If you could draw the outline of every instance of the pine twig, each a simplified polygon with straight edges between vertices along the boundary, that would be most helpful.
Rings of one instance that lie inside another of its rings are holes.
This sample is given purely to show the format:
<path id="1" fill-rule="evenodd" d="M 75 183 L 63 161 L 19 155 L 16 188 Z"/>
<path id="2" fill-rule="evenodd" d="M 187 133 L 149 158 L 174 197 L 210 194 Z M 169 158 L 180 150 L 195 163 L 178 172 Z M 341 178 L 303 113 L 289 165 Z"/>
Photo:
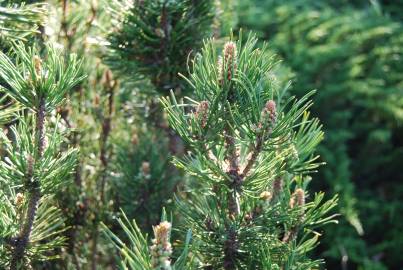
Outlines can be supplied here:
<path id="1" fill-rule="evenodd" d="M 19 235 L 15 241 L 15 247 L 12 258 L 10 264 L 10 270 L 18 269 L 24 256 L 30 237 L 35 219 L 39 202 L 41 197 L 41 193 L 40 188 L 39 179 L 33 179 L 34 168 L 33 167 L 35 163 L 35 159 L 29 156 L 28 160 L 28 164 L 27 179 L 29 198 L 28 207 L 25 218 L 25 221 Z M 45 145 L 45 102 L 44 98 L 41 98 L 38 109 L 37 114 L 36 122 L 37 134 L 37 160 L 42 158 Z"/>

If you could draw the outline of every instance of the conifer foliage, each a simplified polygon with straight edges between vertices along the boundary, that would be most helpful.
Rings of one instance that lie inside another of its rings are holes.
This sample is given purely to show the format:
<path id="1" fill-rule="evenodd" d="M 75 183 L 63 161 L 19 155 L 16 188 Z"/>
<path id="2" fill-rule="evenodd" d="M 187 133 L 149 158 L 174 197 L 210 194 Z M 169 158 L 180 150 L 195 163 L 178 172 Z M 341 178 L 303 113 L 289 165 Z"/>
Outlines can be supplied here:
<path id="1" fill-rule="evenodd" d="M 310 175 L 322 164 L 314 152 L 323 137 L 319 120 L 310 116 L 312 91 L 300 99 L 290 97 L 284 84 L 276 80 L 275 57 L 270 54 L 266 45 L 259 48 L 257 40 L 252 34 L 244 41 L 240 32 L 239 39 L 201 41 L 211 34 L 219 39 L 219 31 L 232 25 L 233 1 L 158 0 L 68 1 L 48 1 L 44 4 L 19 4 L 15 1 L 0 1 L 0 28 L 7 43 L 1 43 L 0 62 L 0 269 L 134 269 L 138 270 L 231 269 L 316 269 L 322 260 L 311 259 L 310 252 L 318 244 L 319 228 L 336 220 L 330 212 L 337 203 L 337 196 L 325 202 L 323 193 L 309 194 Z M 42 26 L 45 10 L 49 11 L 48 24 Z"/>
<path id="2" fill-rule="evenodd" d="M 191 250 L 188 261 L 180 269 L 310 269 L 319 265 L 321 260 L 310 260 L 308 254 L 317 244 L 318 238 L 317 228 L 334 221 L 328 213 L 336 204 L 336 198 L 323 202 L 323 194 L 310 195 L 306 190 L 309 180 L 308 173 L 312 172 L 319 166 L 314 151 L 323 136 L 318 120 L 310 118 L 308 110 L 311 105 L 309 98 L 311 93 L 299 100 L 292 98 L 283 100 L 284 90 L 274 89 L 269 79 L 273 61 L 267 54 L 265 46 L 260 50 L 255 47 L 257 40 L 251 35 L 245 43 L 231 41 L 226 43 L 222 53 L 218 56 L 213 40 L 206 43 L 201 53 L 196 55 L 187 81 L 194 90 L 195 99 L 186 99 L 188 103 L 178 102 L 174 96 L 162 99 L 171 126 L 189 145 L 191 153 L 182 159 L 176 158 L 174 163 L 194 178 L 185 197 L 178 199 L 178 207 L 185 220 L 184 227 L 190 229 L 193 238 L 189 246 L 189 233 L 183 251 Z M 121 220 L 120 222 L 127 234 L 132 235 L 130 245 L 126 245 L 108 230 L 107 234 L 116 242 L 122 256 L 122 262 L 136 261 L 129 269 L 171 269 L 165 266 L 152 267 L 152 263 L 142 268 L 143 262 L 136 254 L 141 253 L 152 262 L 155 252 L 155 245 L 149 251 L 145 246 L 150 245 L 136 226 Z M 165 263 L 170 252 L 162 250 L 158 253 Z M 165 222 L 154 228 L 157 240 L 161 228 Z"/>
<path id="3" fill-rule="evenodd" d="M 58 117 L 54 115 L 55 108 L 62 104 L 66 93 L 84 77 L 80 74 L 80 62 L 73 56 L 65 63 L 64 59 L 60 52 L 49 44 L 46 49 L 47 57 L 42 59 L 36 47 L 28 48 L 19 43 L 15 48 L 15 62 L 0 52 L 0 77 L 8 83 L 4 88 L 5 92 L 20 105 L 22 110 L 16 117 L 15 123 L 9 128 L 10 134 L 6 129 L 2 129 L 1 136 L 5 157 L 0 164 L 0 217 L 0 261 L 2 266 L 7 266 L 11 269 L 29 269 L 36 260 L 52 259 L 52 251 L 63 243 L 63 238 L 57 235 L 63 230 L 63 221 L 59 211 L 56 207 L 49 205 L 55 203 L 52 197 L 60 187 L 66 185 L 65 181 L 75 164 L 76 150 L 62 145 L 64 132 L 58 129 Z"/>
<path id="4" fill-rule="evenodd" d="M 145 1 L 135 0 L 132 5 L 129 1 L 117 2 L 110 5 L 111 14 L 116 18 L 116 22 L 120 29 L 109 36 L 109 53 L 105 60 L 111 68 L 131 81 L 145 79 L 149 79 L 159 92 L 165 94 L 171 89 L 179 87 L 178 72 L 186 72 L 186 63 L 189 53 L 199 45 L 210 30 L 214 14 L 212 8 L 214 4 L 213 0 L 200 1 L 190 0 L 157 0 Z"/>
<path id="5" fill-rule="evenodd" d="M 2 0 L 0 3 L 0 32 L 1 30 L 0 44 L 12 40 L 19 39 L 23 39 L 37 30 L 38 26 L 44 22 L 46 11 L 46 5 L 42 3 L 32 4 L 27 5 L 23 4 L 15 4 L 20 1 L 6 1 Z"/>
<path id="6" fill-rule="evenodd" d="M 113 28 L 108 32 L 106 50 L 104 61 L 121 81 L 122 102 L 127 110 L 127 116 L 129 124 L 127 130 L 132 133 L 124 140 L 119 140 L 116 144 L 118 148 L 114 165 L 116 173 L 113 181 L 112 192 L 116 193 L 116 209 L 122 208 L 130 219 L 135 217 L 140 228 L 150 230 L 152 225 L 159 221 L 160 213 L 162 206 L 168 207 L 175 191 L 183 178 L 169 162 L 170 155 L 180 155 L 184 152 L 183 145 L 180 139 L 168 126 L 158 99 L 173 89 L 179 97 L 184 89 L 177 72 L 186 72 L 188 58 L 192 51 L 197 51 L 202 45 L 202 41 L 211 31 L 214 14 L 214 1 L 168 0 L 152 0 L 150 1 L 112 1 L 107 5 L 109 13 L 113 19 Z"/>
<path id="7" fill-rule="evenodd" d="M 215 47 L 212 42 L 208 42 L 201 53 L 195 57 L 188 81 L 194 90 L 195 98 L 187 103 L 178 103 L 174 97 L 169 100 L 163 99 L 170 124 L 191 147 L 191 155 L 174 163 L 195 178 L 197 183 L 186 201 L 179 201 L 180 212 L 185 216 L 187 226 L 193 230 L 195 253 L 201 264 L 214 269 L 273 269 L 274 265 L 284 269 L 308 269 L 315 266 L 319 261 L 310 261 L 305 254 L 316 245 L 317 237 L 314 232 L 317 227 L 329 222 L 333 217 L 323 217 L 335 204 L 336 198 L 321 204 L 323 194 L 315 194 L 309 204 L 305 202 L 308 173 L 314 171 L 318 166 L 314 152 L 316 145 L 321 141 L 323 134 L 317 119 L 311 119 L 307 111 L 311 105 L 309 94 L 299 100 L 282 98 L 283 92 L 273 89 L 267 77 L 273 65 L 272 59 L 267 57 L 265 45 L 261 50 L 255 47 L 257 41 L 252 35 L 242 47 L 242 39 L 236 43 L 232 41 L 226 43 L 221 55 L 217 57 Z"/>
<path id="8" fill-rule="evenodd" d="M 156 269 L 161 270 L 173 270 L 192 269 L 188 259 L 189 251 L 189 245 L 191 238 L 191 234 L 190 230 L 187 234 L 184 247 L 182 252 L 175 262 L 172 262 L 172 256 L 173 250 L 171 242 L 171 237 L 172 223 L 167 221 L 166 213 L 163 211 L 161 222 L 157 225 L 153 227 L 154 238 L 149 243 L 148 236 L 143 234 L 135 221 L 130 221 L 124 213 L 122 213 L 122 218 L 117 220 L 120 226 L 121 226 L 126 236 L 130 239 L 131 245 L 128 245 L 104 225 L 105 233 L 107 237 L 115 246 L 118 249 L 122 259 L 119 261 L 119 265 L 122 269 L 141 270 L 152 270 Z"/>
<path id="9" fill-rule="evenodd" d="M 399 1 L 344 1 L 344 5 L 337 1 L 321 1 L 299 0 L 284 1 L 270 0 L 251 0 L 240 3 L 240 26 L 257 31 L 262 38 L 269 38 L 273 48 L 296 75 L 291 91 L 298 96 L 303 96 L 306 89 L 318 89 L 318 93 L 314 98 L 315 104 L 311 111 L 320 118 L 324 126 L 325 140 L 318 150 L 324 160 L 328 165 L 315 175 L 312 188 L 340 194 L 339 211 L 343 216 L 340 226 L 329 229 L 322 241 L 320 252 L 328 257 L 326 265 L 330 268 L 339 268 L 340 262 L 346 267 L 369 269 L 399 268 L 401 264 L 399 248 L 403 243 L 401 235 L 403 208 L 401 203 L 403 174 L 400 166 L 403 155 L 402 125 L 403 91 L 403 22 L 392 15 L 402 14 L 397 7 Z M 380 227 L 388 227 L 387 232 L 380 237 L 378 231 Z"/>

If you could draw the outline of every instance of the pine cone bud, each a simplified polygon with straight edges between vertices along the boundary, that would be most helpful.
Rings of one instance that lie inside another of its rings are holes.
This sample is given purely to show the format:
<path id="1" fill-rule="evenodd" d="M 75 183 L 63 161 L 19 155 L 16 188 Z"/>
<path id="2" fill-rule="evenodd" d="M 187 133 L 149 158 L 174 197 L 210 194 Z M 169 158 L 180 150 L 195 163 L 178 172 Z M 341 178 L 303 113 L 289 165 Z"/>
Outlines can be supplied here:
<path id="1" fill-rule="evenodd" d="M 262 201 L 270 201 L 272 197 L 272 194 L 268 191 L 264 191 L 259 195 L 261 196 L 259 196 Z"/>
<path id="2" fill-rule="evenodd" d="M 95 108 L 98 108 L 100 104 L 100 96 L 97 94 L 96 94 L 93 100 L 93 104 Z"/>
<path id="3" fill-rule="evenodd" d="M 205 127 L 207 123 L 208 115 L 209 104 L 207 101 L 203 101 L 201 102 L 200 102 L 196 110 L 195 114 L 196 120 L 197 118 L 199 122 L 200 120 L 201 127 L 204 128 Z"/>
<path id="4" fill-rule="evenodd" d="M 305 194 L 303 189 L 299 188 L 294 192 L 294 193 L 298 206 L 304 206 L 305 204 Z"/>
<path id="5" fill-rule="evenodd" d="M 138 135 L 135 133 L 134 133 L 131 138 L 131 141 L 133 145 L 138 145 L 139 141 Z"/>
<path id="6" fill-rule="evenodd" d="M 35 55 L 33 59 L 34 61 L 35 72 L 37 77 L 41 77 L 42 71 L 42 61 L 39 56 L 37 56 Z"/>
<path id="7" fill-rule="evenodd" d="M 155 238 L 152 240 L 153 244 L 150 248 L 152 259 L 151 258 L 152 267 L 157 270 L 171 270 L 171 262 L 170 257 L 172 253 L 172 249 L 170 241 L 170 236 L 171 224 L 165 221 L 154 227 L 153 228 Z"/>
<path id="8" fill-rule="evenodd" d="M 295 207 L 296 200 L 294 195 L 292 195 L 289 202 L 289 205 L 291 209 Z"/>
<path id="9" fill-rule="evenodd" d="M 299 216 L 301 223 L 304 218 L 304 209 L 302 208 L 305 204 L 305 193 L 303 189 L 299 188 L 297 189 L 296 189 L 290 199 L 290 208 L 293 208 L 297 206 L 300 207 L 300 218 Z"/>
<path id="10" fill-rule="evenodd" d="M 266 102 L 265 109 L 269 112 L 270 116 L 274 118 L 276 115 L 276 105 L 275 101 L 271 100 L 270 100 Z"/>
<path id="11" fill-rule="evenodd" d="M 246 213 L 244 217 L 244 220 L 248 223 L 253 220 L 253 213 Z"/>
<path id="12" fill-rule="evenodd" d="M 158 28 L 156 28 L 155 31 L 156 35 L 159 37 L 163 39 L 164 37 L 165 39 L 165 34 L 163 30 L 164 29 Z"/>
<path id="13" fill-rule="evenodd" d="M 141 170 L 144 176 L 145 175 L 150 175 L 150 163 L 148 162 L 143 162 L 141 166 Z"/>
<path id="14" fill-rule="evenodd" d="M 237 50 L 236 45 L 234 42 L 230 41 L 231 42 L 227 42 L 224 46 L 223 53 L 223 57 L 220 57 L 218 61 L 218 77 L 220 85 L 224 85 L 224 80 L 231 81 L 235 74 L 237 67 Z"/>
<path id="15" fill-rule="evenodd" d="M 15 204 L 17 207 L 21 206 L 24 200 L 24 195 L 21 193 L 17 193 L 16 196 L 15 200 Z"/>
<path id="16" fill-rule="evenodd" d="M 268 100 L 270 101 L 267 101 L 261 113 L 261 119 L 260 121 L 264 126 L 271 127 L 276 123 L 277 119 L 276 103 L 272 100 Z"/>

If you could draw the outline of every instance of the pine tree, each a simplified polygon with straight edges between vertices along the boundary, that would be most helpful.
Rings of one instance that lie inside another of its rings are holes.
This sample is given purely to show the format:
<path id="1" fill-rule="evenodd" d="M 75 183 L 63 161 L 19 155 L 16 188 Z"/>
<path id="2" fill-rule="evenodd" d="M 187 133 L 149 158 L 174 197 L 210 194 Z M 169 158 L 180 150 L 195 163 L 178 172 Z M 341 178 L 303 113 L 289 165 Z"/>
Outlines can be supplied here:
<path id="1" fill-rule="evenodd" d="M 312 152 L 323 137 L 318 120 L 309 118 L 308 110 L 312 103 L 308 101 L 310 93 L 298 101 L 292 99 L 282 100 L 282 92 L 273 88 L 266 79 L 273 64 L 267 56 L 265 46 L 260 50 L 255 48 L 257 40 L 250 36 L 242 48 L 242 39 L 236 43 L 232 41 L 225 43 L 222 55 L 217 58 L 216 49 L 212 43 L 207 43 L 201 54 L 196 57 L 188 81 L 194 89 L 196 98 L 188 104 L 178 104 L 173 96 L 170 101 L 164 98 L 163 103 L 168 112 L 170 124 L 191 147 L 193 153 L 182 160 L 176 159 L 176 165 L 195 177 L 197 183 L 185 203 L 179 202 L 181 212 L 185 217 L 188 225 L 193 231 L 195 252 L 202 265 L 216 269 L 237 269 L 254 268 L 269 269 L 275 265 L 287 269 L 296 268 L 303 269 L 315 267 L 319 261 L 310 261 L 305 254 L 314 247 L 318 238 L 312 233 L 316 227 L 331 221 L 332 217 L 323 217 L 335 204 L 335 198 L 320 205 L 324 194 L 315 194 L 312 203 L 305 203 L 305 198 L 308 194 L 304 191 L 309 180 L 306 174 L 315 170 L 319 164 Z M 195 108 L 194 112 L 186 112 L 187 108 Z"/>
<path id="2" fill-rule="evenodd" d="M 141 89 L 141 91 L 156 91 L 165 95 L 169 90 L 180 88 L 181 84 L 177 74 L 186 72 L 186 62 L 190 53 L 197 48 L 210 30 L 214 14 L 212 9 L 214 5 L 214 0 L 201 1 L 187 0 L 155 0 L 147 1 L 135 0 L 133 4 L 129 1 L 113 1 L 110 6 L 111 14 L 115 19 L 114 23 L 119 27 L 118 31 L 113 32 L 108 36 L 109 46 L 109 52 L 105 59 L 106 63 L 116 72 L 130 82 L 146 79 L 150 81 L 154 87 Z"/>
<path id="3" fill-rule="evenodd" d="M 98 225 L 101 220 L 107 222 L 117 209 L 121 207 L 126 210 L 129 216 L 133 215 L 139 217 L 140 224 L 148 228 L 159 220 L 162 205 L 168 205 L 178 182 L 177 173 L 173 173 L 168 161 L 170 149 L 167 137 L 172 133 L 164 126 L 159 125 L 161 119 L 155 116 L 158 121 L 150 120 L 148 125 L 140 126 L 144 119 L 142 112 L 138 113 L 138 104 L 146 103 L 141 109 L 149 110 L 149 103 L 159 104 L 154 100 L 155 88 L 148 83 L 141 83 L 141 88 L 148 89 L 151 94 L 146 102 L 144 96 L 138 97 L 136 89 L 131 88 L 126 81 L 130 76 L 125 76 L 115 69 L 116 76 L 98 60 L 103 48 L 95 45 L 104 33 L 103 29 L 115 29 L 116 24 L 109 25 L 109 17 L 104 15 L 104 8 L 113 8 L 109 5 L 118 4 L 124 9 L 133 6 L 132 13 L 138 12 L 130 1 L 109 1 L 97 6 L 96 1 L 48 1 L 47 8 L 50 12 L 49 23 L 41 32 L 43 40 L 52 40 L 63 46 L 67 54 L 74 52 L 84 59 L 83 68 L 89 74 L 88 79 L 79 84 L 68 96 L 68 102 L 56 108 L 61 118 L 60 125 L 62 129 L 67 128 L 73 131 L 66 136 L 66 143 L 81 149 L 79 159 L 70 178 L 75 184 L 61 187 L 55 197 L 63 211 L 67 229 L 63 234 L 68 240 L 65 246 L 54 252 L 63 259 L 34 265 L 40 269 L 71 267 L 81 269 L 89 265 L 103 267 L 113 264 L 112 256 L 108 256 L 108 247 L 98 236 Z M 176 10 L 176 14 L 170 13 L 170 19 L 179 13 L 192 14 L 187 22 L 197 25 L 203 21 L 211 21 L 213 13 L 203 13 L 198 9 L 199 15 L 195 16 L 190 1 L 183 1 L 179 10 L 176 5 L 169 4 L 169 12 Z M 204 36 L 196 35 L 194 39 L 182 41 L 188 44 L 188 48 L 196 48 Z M 118 12 L 116 19 L 120 21 L 130 17 L 126 12 Z M 118 27 L 118 33 L 130 38 L 134 37 Z M 207 33 L 211 26 L 205 22 L 201 32 Z M 186 67 L 186 56 L 180 64 Z M 153 130 L 153 122 L 157 122 L 158 126 Z M 134 144 L 136 136 L 141 144 Z M 176 31 L 181 32 L 185 27 L 181 26 Z M 144 174 L 148 165 L 150 174 Z M 147 191 L 150 195 L 145 197 L 143 190 Z M 147 214 L 142 214 L 146 206 Z M 204 12 L 210 12 L 211 6 Z M 123 195 L 119 190 L 127 191 Z M 171 41 L 172 46 L 178 41 Z M 134 159 L 135 167 L 130 162 Z M 154 15 L 150 12 L 149 19 Z"/>
<path id="4" fill-rule="evenodd" d="M 403 214 L 403 208 L 398 200 L 402 195 L 400 161 L 403 156 L 401 135 L 403 120 L 402 116 L 403 98 L 402 92 L 403 64 L 403 23 L 388 15 L 389 7 L 395 5 L 389 1 L 348 1 L 342 6 L 339 1 L 284 1 L 269 0 L 258 1 L 243 1 L 240 5 L 240 25 L 258 31 L 263 38 L 270 38 L 273 49 L 286 60 L 285 62 L 297 75 L 292 91 L 299 96 L 304 95 L 304 89 L 318 89 L 312 110 L 323 122 L 326 135 L 324 142 L 318 149 L 323 159 L 328 165 L 315 176 L 312 187 L 316 190 L 327 190 L 340 195 L 339 212 L 343 215 L 340 226 L 326 232 L 319 251 L 327 256 L 329 268 L 338 268 L 341 261 L 345 267 L 360 267 L 364 269 L 374 269 L 395 268 L 400 266 L 399 248 L 403 240 L 400 236 L 401 219 L 397 218 Z M 377 233 L 379 226 L 389 227 L 381 239 Z M 341 258 L 349 258 L 348 262 Z M 398 11 L 395 7 L 393 13 Z"/>
<path id="5" fill-rule="evenodd" d="M 314 151 L 323 136 L 318 120 L 310 118 L 308 110 L 311 105 L 308 94 L 299 101 L 292 98 L 283 101 L 284 89 L 275 89 L 269 78 L 274 60 L 267 55 L 266 47 L 257 50 L 255 38 L 251 35 L 245 43 L 230 41 L 225 44 L 222 54 L 217 57 L 217 49 L 212 41 L 206 43 L 201 53 L 195 56 L 187 81 L 194 89 L 195 99 L 187 98 L 188 103 L 178 103 L 174 95 L 162 99 L 171 126 L 190 147 L 191 152 L 187 157 L 175 159 L 175 164 L 193 177 L 193 182 L 184 198 L 178 198 L 179 211 L 185 219 L 185 227 L 190 229 L 193 235 L 187 263 L 172 269 L 311 269 L 317 267 L 321 260 L 310 260 L 308 254 L 317 244 L 319 234 L 314 231 L 333 220 L 334 216 L 326 214 L 336 205 L 337 198 L 323 202 L 323 193 L 315 194 L 308 203 L 309 194 L 306 189 L 310 179 L 308 175 L 319 166 Z M 170 254 L 163 251 L 156 253 L 154 246 L 148 248 L 149 244 L 135 225 L 123 219 L 119 223 L 131 237 L 129 246 L 107 230 L 107 234 L 119 247 L 125 269 L 171 269 L 170 266 L 157 267 L 151 263 L 155 254 Z M 183 250 L 188 251 L 189 234 Z M 154 227 L 155 232 L 159 230 L 161 225 Z"/>
<path id="6" fill-rule="evenodd" d="M 84 78 L 80 73 L 80 62 L 73 56 L 65 63 L 59 51 L 49 44 L 46 51 L 47 57 L 41 59 L 38 51 L 35 47 L 27 48 L 20 43 L 14 47 L 14 62 L 3 53 L 0 53 L 0 76 L 7 84 L 3 89 L 8 96 L 17 102 L 22 111 L 16 115 L 9 135 L 6 129 L 2 129 L 1 133 L 4 155 L 0 165 L 1 176 L 0 231 L 0 237 L 1 267 L 13 269 L 28 269 L 37 261 L 51 259 L 54 249 L 61 246 L 64 240 L 59 234 L 64 230 L 63 219 L 59 210 L 50 204 L 55 204 L 53 196 L 61 186 L 67 185 L 65 181 L 75 165 L 76 149 L 70 148 L 64 149 L 63 142 L 64 131 L 60 130 L 58 117 L 54 115 L 56 107 L 63 103 L 66 93 Z"/>
<path id="7" fill-rule="evenodd" d="M 186 63 L 190 54 L 201 46 L 203 40 L 211 31 L 214 15 L 214 1 L 169 0 L 169 1 L 154 0 L 150 1 L 113 1 L 109 4 L 108 8 L 113 19 L 113 27 L 107 37 L 107 49 L 104 60 L 121 82 L 121 93 L 120 98 L 126 111 L 127 123 L 122 125 L 122 129 L 132 133 L 126 139 L 116 142 L 118 146 L 114 169 L 113 193 L 115 194 L 115 210 L 122 208 L 130 219 L 135 217 L 140 227 L 145 230 L 150 230 L 151 226 L 160 220 L 160 209 L 164 206 L 170 208 L 173 192 L 180 184 L 181 177 L 178 172 L 168 161 L 170 155 L 182 155 L 184 151 L 183 143 L 168 126 L 158 98 L 167 93 L 172 89 L 180 96 L 182 92 L 186 90 L 179 79 L 178 72 L 185 72 L 187 67 Z"/>

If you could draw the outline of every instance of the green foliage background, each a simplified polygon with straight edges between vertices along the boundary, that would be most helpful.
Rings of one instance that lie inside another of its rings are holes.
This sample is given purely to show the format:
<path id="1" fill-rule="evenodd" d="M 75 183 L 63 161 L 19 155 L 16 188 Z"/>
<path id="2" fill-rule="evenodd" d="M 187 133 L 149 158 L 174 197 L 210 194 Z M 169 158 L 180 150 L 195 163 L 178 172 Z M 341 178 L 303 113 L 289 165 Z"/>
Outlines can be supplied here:
<path id="1" fill-rule="evenodd" d="M 62 184 L 53 179 L 48 185 L 55 189 L 41 199 L 31 239 L 33 269 L 97 269 L 111 269 L 119 261 L 113 243 L 124 246 L 133 231 L 123 226 L 136 218 L 134 234 L 148 259 L 147 239 L 141 232 L 152 232 L 152 225 L 158 224 L 163 207 L 175 213 L 174 192 L 185 197 L 186 189 L 194 185 L 189 178 L 174 168 L 170 161 L 172 156 L 177 156 L 177 162 L 189 150 L 173 131 L 170 127 L 159 101 L 172 89 L 179 101 L 185 94 L 193 98 L 198 95 L 176 73 L 187 74 L 189 61 L 200 51 L 203 39 L 213 36 L 219 47 L 227 41 L 224 37 L 240 29 L 255 32 L 261 41 L 268 41 L 270 53 L 283 62 L 272 69 L 273 88 L 284 89 L 292 79 L 289 93 L 300 98 L 311 90 L 317 89 L 310 114 L 323 122 L 324 140 L 319 146 L 320 159 L 326 163 L 313 178 L 309 194 L 324 190 L 328 199 L 339 193 L 339 226 L 324 226 L 321 242 L 312 257 L 325 259 L 327 269 L 363 269 L 368 270 L 401 269 L 401 248 L 403 244 L 403 173 L 401 168 L 403 154 L 403 0 L 202 0 L 132 0 L 47 0 L 0 0 L 0 45 L 2 53 L 14 63 L 23 50 L 15 55 L 10 52 L 13 42 L 22 42 L 27 46 L 37 44 L 38 50 L 35 54 L 47 56 L 45 43 L 52 42 L 62 49 L 57 62 L 72 53 L 84 61 L 81 68 L 87 77 L 67 92 L 58 92 L 49 117 L 49 132 L 59 129 L 64 131 L 54 135 L 61 152 L 67 153 L 70 147 L 80 149 L 76 163 L 68 162 L 58 167 L 69 178 Z M 14 115 L 22 104 L 31 109 L 35 104 L 21 102 L 30 87 L 21 89 L 22 95 L 10 93 L 10 79 L 2 75 L 0 93 L 0 122 L 2 126 L 0 153 L 4 160 L 6 148 L 13 149 L 13 138 L 34 132 L 32 119 Z M 10 255 L 5 242 L 16 232 L 14 206 L 21 185 L 7 189 L 17 180 L 12 174 L 17 170 L 3 170 L 0 194 L 1 227 L 0 236 L 0 268 L 9 263 L 5 258 Z M 174 242 L 177 269 L 183 269 L 191 237 L 172 230 L 172 239 L 181 239 L 185 247 L 181 256 L 177 251 L 180 244 Z M 101 221 L 111 230 L 110 239 L 101 236 Z M 170 218 L 183 227 L 184 214 L 173 214 Z M 19 128 L 13 131 L 11 126 L 19 122 Z M 206 231 L 194 233 L 196 239 Z M 188 218 L 197 214 L 190 210 Z M 63 105 L 55 106 L 65 97 Z M 183 231 L 194 225 L 191 221 Z M 188 126 L 183 122 L 177 129 Z M 267 261 L 268 270 L 274 268 Z M 204 85 L 199 91 L 205 93 Z"/>
<path id="2" fill-rule="evenodd" d="M 301 96 L 306 89 L 319 89 L 314 99 L 313 111 L 323 122 L 326 136 L 320 150 L 323 160 L 328 164 L 314 177 L 313 186 L 318 190 L 329 190 L 340 194 L 341 225 L 327 229 L 320 249 L 327 260 L 328 269 L 350 268 L 367 269 L 399 269 L 401 262 L 399 251 L 403 243 L 402 224 L 403 207 L 401 200 L 403 193 L 403 174 L 400 168 L 403 152 L 402 126 L 403 122 L 403 27 L 402 20 L 403 3 L 398 1 L 303 1 L 250 0 L 240 2 L 238 6 L 238 15 L 239 27 L 257 31 L 259 35 L 269 42 L 295 76 L 292 87 L 293 92 Z"/>

